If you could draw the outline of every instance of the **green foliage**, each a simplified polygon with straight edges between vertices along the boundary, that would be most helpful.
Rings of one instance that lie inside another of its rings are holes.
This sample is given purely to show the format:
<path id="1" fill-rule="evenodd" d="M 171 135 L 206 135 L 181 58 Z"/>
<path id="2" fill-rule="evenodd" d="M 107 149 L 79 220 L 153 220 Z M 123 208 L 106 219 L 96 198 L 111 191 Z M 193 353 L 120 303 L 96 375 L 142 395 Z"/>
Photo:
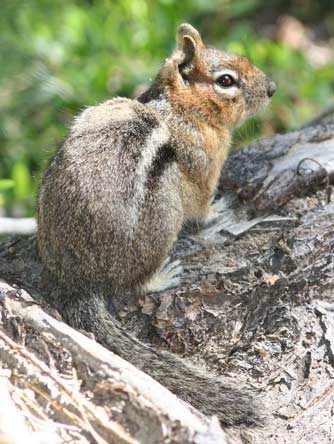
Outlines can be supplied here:
<path id="1" fill-rule="evenodd" d="M 181 21 L 188 21 L 199 27 L 209 43 L 249 57 L 277 82 L 278 90 L 270 110 L 246 125 L 237 132 L 236 144 L 246 143 L 263 134 L 286 130 L 297 126 L 327 104 L 331 95 L 330 84 L 334 73 L 331 66 L 316 68 L 309 63 L 301 52 L 292 50 L 278 43 L 259 36 L 249 22 L 248 15 L 265 4 L 264 0 L 151 0 L 2 0 L 0 20 L 1 37 L 0 54 L 1 59 L 0 74 L 0 204 L 9 213 L 33 215 L 36 191 L 41 171 L 65 136 L 67 126 L 75 114 L 84 106 L 94 104 L 116 95 L 133 95 L 137 87 L 147 84 L 157 71 L 159 65 L 174 47 L 175 28 Z"/>

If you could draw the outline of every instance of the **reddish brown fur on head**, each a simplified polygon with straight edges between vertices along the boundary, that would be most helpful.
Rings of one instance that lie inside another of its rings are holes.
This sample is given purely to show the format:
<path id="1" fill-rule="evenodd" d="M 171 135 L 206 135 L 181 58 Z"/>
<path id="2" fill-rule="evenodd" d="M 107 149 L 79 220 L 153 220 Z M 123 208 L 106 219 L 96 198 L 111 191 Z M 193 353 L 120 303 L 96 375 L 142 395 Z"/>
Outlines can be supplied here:
<path id="1" fill-rule="evenodd" d="M 213 127 L 218 129 L 222 127 L 231 129 L 238 126 L 267 105 L 275 90 L 275 83 L 246 58 L 213 48 L 205 48 L 200 35 L 197 30 L 188 24 L 183 24 L 178 27 L 176 39 L 177 43 L 177 48 L 163 66 L 158 77 L 158 81 L 163 83 L 172 104 L 182 112 L 197 111 L 199 118 L 204 118 Z M 231 84 L 225 86 L 226 82 Z"/>

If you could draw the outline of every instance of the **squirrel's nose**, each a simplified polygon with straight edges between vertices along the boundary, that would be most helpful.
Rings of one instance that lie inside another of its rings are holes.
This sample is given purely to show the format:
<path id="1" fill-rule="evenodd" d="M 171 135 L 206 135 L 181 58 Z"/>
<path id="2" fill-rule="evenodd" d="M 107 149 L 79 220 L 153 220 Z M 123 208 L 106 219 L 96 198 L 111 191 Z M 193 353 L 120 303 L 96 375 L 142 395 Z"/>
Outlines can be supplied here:
<path id="1" fill-rule="evenodd" d="M 274 94 L 276 90 L 276 85 L 274 81 L 270 80 L 267 90 L 267 93 L 268 97 L 272 97 Z"/>

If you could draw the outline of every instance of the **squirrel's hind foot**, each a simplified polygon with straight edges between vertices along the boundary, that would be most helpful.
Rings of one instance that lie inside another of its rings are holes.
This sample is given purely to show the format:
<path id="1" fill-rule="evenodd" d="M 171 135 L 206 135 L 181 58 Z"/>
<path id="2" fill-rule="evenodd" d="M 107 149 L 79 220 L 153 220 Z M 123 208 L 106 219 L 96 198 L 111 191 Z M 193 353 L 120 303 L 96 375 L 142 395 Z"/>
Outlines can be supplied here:
<path id="1" fill-rule="evenodd" d="M 180 275 L 183 273 L 183 268 L 179 260 L 171 261 L 169 257 L 163 262 L 161 267 L 151 278 L 143 287 L 144 293 L 150 293 L 159 292 L 178 286 L 180 283 L 181 279 Z"/>

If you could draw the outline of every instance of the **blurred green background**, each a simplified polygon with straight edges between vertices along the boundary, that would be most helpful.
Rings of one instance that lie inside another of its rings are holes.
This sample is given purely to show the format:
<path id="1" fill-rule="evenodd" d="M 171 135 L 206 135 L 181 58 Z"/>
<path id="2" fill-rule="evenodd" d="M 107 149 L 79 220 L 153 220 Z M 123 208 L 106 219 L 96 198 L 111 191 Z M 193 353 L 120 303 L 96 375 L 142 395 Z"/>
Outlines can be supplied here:
<path id="1" fill-rule="evenodd" d="M 74 115 L 85 106 L 94 104 L 116 95 L 133 96 L 153 78 L 160 64 L 174 48 L 175 27 L 182 21 L 190 22 L 200 30 L 206 43 L 246 55 L 276 81 L 278 88 L 271 107 L 265 113 L 249 122 L 236 132 L 235 148 L 258 137 L 295 128 L 333 102 L 333 55 L 334 5 L 332 0 L 311 1 L 265 0 L 126 0 L 122 1 L 104 0 L 2 0 L 0 22 L 0 215 L 27 216 L 34 214 L 35 198 L 40 174 L 66 134 L 67 127 Z"/>

